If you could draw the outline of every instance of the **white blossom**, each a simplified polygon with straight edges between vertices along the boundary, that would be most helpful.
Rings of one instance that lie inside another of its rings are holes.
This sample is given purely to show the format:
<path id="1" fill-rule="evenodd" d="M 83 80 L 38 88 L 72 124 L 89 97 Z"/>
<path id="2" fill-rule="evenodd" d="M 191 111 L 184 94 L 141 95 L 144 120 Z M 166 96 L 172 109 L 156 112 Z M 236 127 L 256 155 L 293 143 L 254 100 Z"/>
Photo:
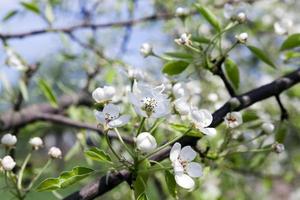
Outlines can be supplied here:
<path id="1" fill-rule="evenodd" d="M 16 163 L 12 157 L 8 155 L 4 157 L 1 161 L 1 167 L 6 171 L 10 171 L 15 167 Z"/>
<path id="2" fill-rule="evenodd" d="M 279 35 L 284 35 L 289 33 L 294 24 L 293 21 L 287 18 L 283 18 L 281 21 L 275 22 L 273 26 L 274 28 L 275 33 Z"/>
<path id="3" fill-rule="evenodd" d="M 62 158 L 62 153 L 60 149 L 56 147 L 51 147 L 48 152 L 48 155 L 52 158 L 57 159 L 58 158 Z"/>
<path id="4" fill-rule="evenodd" d="M 99 87 L 95 89 L 92 93 L 92 96 L 94 100 L 98 103 L 99 103 L 111 100 L 115 94 L 116 92 L 116 91 L 115 87 L 111 86 L 104 86 L 103 88 Z"/>
<path id="5" fill-rule="evenodd" d="M 237 21 L 240 23 L 244 23 L 247 19 L 247 17 L 245 13 L 243 12 L 239 12 L 237 15 Z"/>
<path id="6" fill-rule="evenodd" d="M 225 122 L 226 126 L 230 128 L 234 128 L 242 124 L 243 121 L 242 118 L 241 114 L 238 112 L 232 112 L 228 113 L 225 117 Z"/>
<path id="7" fill-rule="evenodd" d="M 279 154 L 283 152 L 284 152 L 285 148 L 286 147 L 282 144 L 277 142 L 273 144 L 272 147 L 275 152 Z"/>
<path id="8" fill-rule="evenodd" d="M 272 123 L 266 122 L 262 124 L 262 130 L 267 133 L 269 134 L 273 132 L 275 128 L 275 127 Z"/>
<path id="9" fill-rule="evenodd" d="M 189 14 L 189 10 L 186 8 L 182 7 L 178 7 L 178 9 L 177 7 L 175 12 L 176 16 L 180 17 L 184 17 L 188 15 Z"/>
<path id="10" fill-rule="evenodd" d="M 216 135 L 216 131 L 215 128 L 209 128 L 209 126 L 212 122 L 213 121 L 213 117 L 211 113 L 208 110 L 204 109 L 198 109 L 194 107 L 191 107 L 189 117 L 192 122 L 195 126 L 195 128 L 202 132 L 204 134 L 209 136 L 213 136 Z"/>
<path id="11" fill-rule="evenodd" d="M 162 85 L 158 87 L 153 88 L 149 85 L 136 83 L 133 89 L 133 93 L 129 93 L 129 99 L 131 103 L 132 103 L 137 114 L 142 116 L 144 117 L 148 117 L 159 118 L 168 115 L 170 111 L 169 104 L 169 100 L 168 100 L 166 95 L 162 93 L 164 90 L 164 85 Z"/>
<path id="12" fill-rule="evenodd" d="M 185 98 L 182 97 L 182 98 L 177 99 L 174 101 L 174 105 L 177 112 L 181 115 L 188 115 L 190 112 L 190 107 Z"/>
<path id="13" fill-rule="evenodd" d="M 144 57 L 148 57 L 149 55 L 153 54 L 153 47 L 148 43 L 143 43 L 140 48 L 140 52 Z"/>
<path id="14" fill-rule="evenodd" d="M 146 132 L 143 132 L 139 134 L 136 139 L 136 143 L 137 147 L 140 151 L 144 153 L 148 153 L 152 151 L 157 147 L 157 143 L 156 140 L 150 133 Z"/>
<path id="15" fill-rule="evenodd" d="M 193 179 L 194 178 L 202 176 L 202 165 L 196 162 L 192 162 L 195 158 L 197 154 L 191 147 L 192 146 L 186 146 L 181 149 L 181 144 L 179 143 L 175 143 L 172 148 L 170 152 L 170 158 L 174 170 L 175 180 L 178 185 L 186 189 L 190 189 L 194 188 L 195 184 L 195 183 Z"/>
<path id="16" fill-rule="evenodd" d="M 244 32 L 245 33 L 240 33 L 240 34 L 235 36 L 237 40 L 241 43 L 246 43 L 248 39 L 248 33 Z"/>
<path id="17" fill-rule="evenodd" d="M 191 35 L 191 34 L 184 33 L 182 34 L 181 34 L 180 38 L 173 40 L 179 45 L 190 45 L 191 43 L 191 39 L 190 41 Z"/>
<path id="18" fill-rule="evenodd" d="M 118 106 L 111 104 L 107 104 L 104 108 L 102 112 L 96 110 L 94 111 L 96 118 L 100 123 L 109 128 L 113 128 L 120 127 L 128 123 L 130 119 L 130 116 L 128 115 L 121 115 L 120 117 L 120 111 Z"/>
<path id="19" fill-rule="evenodd" d="M 1 142 L 4 146 L 8 147 L 12 147 L 15 146 L 16 142 L 17 144 L 17 140 L 16 136 L 9 133 L 2 136 L 4 137 L 1 138 Z"/>
<path id="20" fill-rule="evenodd" d="M 33 147 L 33 149 L 37 150 L 43 146 L 43 140 L 39 137 L 34 137 L 29 140 L 29 144 Z"/>

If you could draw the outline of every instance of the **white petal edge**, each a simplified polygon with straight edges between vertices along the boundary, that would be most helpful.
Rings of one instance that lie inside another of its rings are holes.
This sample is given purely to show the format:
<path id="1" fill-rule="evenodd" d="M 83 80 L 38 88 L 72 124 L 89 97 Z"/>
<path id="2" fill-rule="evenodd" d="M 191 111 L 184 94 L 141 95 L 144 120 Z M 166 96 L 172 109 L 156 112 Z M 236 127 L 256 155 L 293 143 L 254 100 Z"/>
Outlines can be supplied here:
<path id="1" fill-rule="evenodd" d="M 194 188 L 195 184 L 194 180 L 189 176 L 183 173 L 179 173 L 175 174 L 175 180 L 177 184 L 181 187 L 186 189 L 190 189 Z"/>
<path id="2" fill-rule="evenodd" d="M 130 119 L 130 116 L 128 115 L 122 115 L 122 116 L 112 121 L 111 121 L 108 123 L 109 127 L 114 128 L 122 126 L 128 123 Z"/>
<path id="3" fill-rule="evenodd" d="M 171 149 L 170 154 L 170 159 L 173 163 L 174 162 L 178 159 L 181 149 L 181 144 L 177 142 L 178 143 L 175 143 Z"/>
<path id="4" fill-rule="evenodd" d="M 106 123 L 105 118 L 103 112 L 102 112 L 95 110 L 94 113 L 97 120 L 98 121 L 103 124 L 105 124 Z"/>

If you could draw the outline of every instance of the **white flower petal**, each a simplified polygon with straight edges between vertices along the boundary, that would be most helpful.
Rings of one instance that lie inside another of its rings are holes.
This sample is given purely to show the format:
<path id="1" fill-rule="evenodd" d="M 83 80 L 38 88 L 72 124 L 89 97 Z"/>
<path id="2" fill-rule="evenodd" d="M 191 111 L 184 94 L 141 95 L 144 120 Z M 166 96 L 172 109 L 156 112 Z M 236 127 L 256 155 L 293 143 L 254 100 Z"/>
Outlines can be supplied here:
<path id="1" fill-rule="evenodd" d="M 174 162 L 178 159 L 180 152 L 181 148 L 181 144 L 177 142 L 178 143 L 175 143 L 171 149 L 170 154 L 170 159 L 173 163 Z"/>
<path id="2" fill-rule="evenodd" d="M 122 116 L 116 119 L 109 122 L 108 125 L 109 127 L 114 128 L 122 126 L 128 123 L 130 119 L 130 116 L 128 115 L 122 115 Z"/>
<path id="3" fill-rule="evenodd" d="M 204 134 L 212 137 L 216 135 L 216 133 L 217 133 L 215 128 L 204 128 L 200 126 L 198 126 L 200 127 L 196 126 L 197 129 Z"/>
<path id="4" fill-rule="evenodd" d="M 179 173 L 175 174 L 175 180 L 177 184 L 183 188 L 187 189 L 191 189 L 194 188 L 195 184 L 194 180 L 189 176 L 183 173 Z"/>
<path id="5" fill-rule="evenodd" d="M 95 110 L 94 113 L 97 120 L 98 121 L 103 124 L 105 124 L 106 123 L 105 118 L 103 112 L 102 112 Z"/>
<path id="6" fill-rule="evenodd" d="M 183 147 L 180 153 L 179 158 L 184 161 L 190 161 L 194 160 L 197 154 L 191 147 L 192 146 L 187 146 Z"/>
<path id="7" fill-rule="evenodd" d="M 111 115 L 111 116 L 118 117 L 120 112 L 119 107 L 113 104 L 109 104 L 105 106 L 103 110 L 103 113 L 107 113 Z"/>
<path id="8" fill-rule="evenodd" d="M 141 151 L 145 153 L 153 151 L 157 146 L 157 144 L 156 140 L 151 134 L 147 132 L 143 132 L 138 135 L 136 140 L 137 148 Z"/>
<path id="9" fill-rule="evenodd" d="M 198 177 L 202 176 L 202 168 L 201 164 L 194 162 L 192 162 L 187 165 L 187 169 L 186 170 L 189 176 L 194 177 Z"/>
<path id="10" fill-rule="evenodd" d="M 172 164 L 175 174 L 178 173 L 183 173 L 184 172 L 184 168 L 181 163 L 180 163 L 178 159 L 177 159 L 173 162 L 172 163 Z"/>

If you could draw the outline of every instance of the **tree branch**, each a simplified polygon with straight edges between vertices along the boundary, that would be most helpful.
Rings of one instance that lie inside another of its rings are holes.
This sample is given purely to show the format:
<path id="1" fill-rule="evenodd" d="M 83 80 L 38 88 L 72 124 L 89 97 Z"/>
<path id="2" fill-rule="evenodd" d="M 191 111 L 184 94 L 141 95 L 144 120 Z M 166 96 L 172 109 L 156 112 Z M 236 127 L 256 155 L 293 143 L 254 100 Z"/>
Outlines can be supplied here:
<path id="1" fill-rule="evenodd" d="M 300 68 L 289 74 L 279 78 L 272 82 L 268 84 L 262 86 L 243 94 L 236 97 L 240 102 L 242 104 L 233 110 L 238 111 L 246 108 L 257 102 L 264 100 L 270 97 L 275 96 L 288 89 L 294 85 L 300 82 Z M 130 181 L 131 173 L 126 170 L 119 172 L 123 175 L 115 174 L 110 174 L 109 179 L 109 184 L 105 184 L 106 175 L 97 180 L 87 185 L 78 191 L 75 192 L 65 198 L 65 200 L 90 200 L 101 195 L 110 190 L 118 185 L 123 181 Z M 215 127 L 220 124 L 227 113 L 232 111 L 229 100 L 219 109 L 213 113 L 213 121 L 210 127 Z M 160 161 L 168 157 L 171 146 L 154 155 L 151 159 L 158 161 Z M 194 137 L 186 136 L 179 140 L 182 146 L 189 145 L 193 145 L 198 141 Z"/>
<path id="2" fill-rule="evenodd" d="M 95 23 L 85 22 L 75 25 L 67 27 L 61 28 L 48 28 L 19 33 L 0 33 L 0 39 L 4 40 L 11 39 L 21 39 L 27 37 L 43 34 L 48 33 L 52 33 L 59 32 L 68 33 L 84 28 L 95 29 L 104 28 L 115 27 L 119 27 L 130 26 L 142 23 L 147 22 L 158 20 L 166 20 L 171 19 L 177 17 L 172 13 L 158 13 L 160 14 L 156 14 L 138 19 L 128 20 L 116 22 L 100 23 Z M 197 12 L 193 12 L 190 14 L 194 14 Z"/>

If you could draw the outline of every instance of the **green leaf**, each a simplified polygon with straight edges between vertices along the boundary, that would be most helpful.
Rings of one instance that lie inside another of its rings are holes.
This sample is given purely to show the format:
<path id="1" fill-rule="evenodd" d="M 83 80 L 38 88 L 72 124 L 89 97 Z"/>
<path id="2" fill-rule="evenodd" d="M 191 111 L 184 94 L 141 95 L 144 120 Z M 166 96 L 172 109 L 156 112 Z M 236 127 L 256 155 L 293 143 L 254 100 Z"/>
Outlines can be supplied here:
<path id="1" fill-rule="evenodd" d="M 182 124 L 178 124 L 172 123 L 170 124 L 172 128 L 173 129 L 181 133 L 186 133 L 189 129 L 191 127 L 186 126 Z M 203 135 L 202 133 L 194 129 L 192 130 L 188 133 L 186 134 L 187 136 L 200 137 L 200 139 Z"/>
<path id="2" fill-rule="evenodd" d="M 20 90 L 21 93 L 24 100 L 27 101 L 28 101 L 29 97 L 27 87 L 24 81 L 25 80 L 20 80 L 19 84 Z"/>
<path id="3" fill-rule="evenodd" d="M 147 193 L 142 193 L 142 194 L 138 196 L 137 200 L 149 200 L 149 199 L 146 194 Z"/>
<path id="4" fill-rule="evenodd" d="M 298 34 L 293 34 L 288 37 L 283 43 L 281 46 L 280 51 L 291 49 L 297 47 L 299 47 L 300 45 L 300 33 L 296 33 Z"/>
<path id="5" fill-rule="evenodd" d="M 85 178 L 91 174 L 94 170 L 89 168 L 83 167 L 75 167 L 70 171 L 62 172 L 58 178 L 49 178 L 45 180 L 37 187 L 37 191 L 51 191 L 67 187 Z"/>
<path id="6" fill-rule="evenodd" d="M 192 36 L 191 40 L 196 42 L 201 43 L 207 44 L 210 43 L 210 39 L 207 38 L 202 36 Z"/>
<path id="7" fill-rule="evenodd" d="M 195 4 L 195 6 L 200 14 L 215 28 L 219 33 L 221 30 L 221 26 L 217 19 L 217 17 L 208 9 L 203 6 L 198 5 L 200 4 Z"/>
<path id="8" fill-rule="evenodd" d="M 18 10 L 13 10 L 9 11 L 3 18 L 2 21 L 4 22 L 10 19 L 15 16 L 18 12 Z"/>
<path id="9" fill-rule="evenodd" d="M 239 75 L 239 69 L 235 62 L 232 60 L 228 58 L 227 58 L 225 62 L 225 69 L 226 75 L 230 81 L 231 83 L 235 88 L 236 89 L 240 88 L 239 87 L 240 80 Z"/>
<path id="10" fill-rule="evenodd" d="M 248 49 L 256 56 L 264 62 L 274 68 L 276 68 L 275 64 L 272 61 L 265 53 L 264 51 L 254 46 L 248 45 L 247 44 Z"/>
<path id="11" fill-rule="evenodd" d="M 176 198 L 177 194 L 176 187 L 176 182 L 173 174 L 168 170 L 166 170 L 165 173 L 165 179 L 168 189 L 168 190 L 172 197 Z"/>
<path id="12" fill-rule="evenodd" d="M 180 60 L 176 61 L 171 61 L 166 63 L 163 67 L 163 73 L 165 73 L 169 75 L 176 75 L 181 73 L 182 72 L 188 67 L 189 63 L 189 62 L 184 61 Z"/>
<path id="13" fill-rule="evenodd" d="M 183 59 L 192 60 L 193 58 L 194 57 L 190 54 L 182 52 L 167 52 L 166 51 L 165 56 L 178 59 Z"/>
<path id="14" fill-rule="evenodd" d="M 103 162 L 112 163 L 111 160 L 111 159 L 108 154 L 107 154 L 102 150 L 99 149 L 95 147 L 89 150 L 85 151 L 85 155 L 91 159 L 99 162 Z"/>
<path id="15" fill-rule="evenodd" d="M 45 10 L 45 16 L 47 20 L 50 24 L 53 23 L 53 22 L 55 18 L 53 12 L 53 10 L 51 4 L 47 4 Z"/>
<path id="16" fill-rule="evenodd" d="M 138 165 L 138 172 L 136 180 L 135 180 L 133 185 L 134 189 L 135 196 L 138 197 L 144 193 L 146 189 L 147 185 L 147 182 L 149 177 L 149 173 L 147 171 L 148 168 L 151 167 L 150 162 L 146 159 Z"/>
<path id="17" fill-rule="evenodd" d="M 41 79 L 38 82 L 39 87 L 41 91 L 42 91 L 44 95 L 52 106 L 56 108 L 58 107 L 57 101 L 52 89 L 50 86 L 45 80 Z"/>
<path id="18" fill-rule="evenodd" d="M 34 13 L 39 14 L 40 14 L 40 10 L 36 3 L 32 2 L 21 2 L 21 5 L 28 10 Z"/>

